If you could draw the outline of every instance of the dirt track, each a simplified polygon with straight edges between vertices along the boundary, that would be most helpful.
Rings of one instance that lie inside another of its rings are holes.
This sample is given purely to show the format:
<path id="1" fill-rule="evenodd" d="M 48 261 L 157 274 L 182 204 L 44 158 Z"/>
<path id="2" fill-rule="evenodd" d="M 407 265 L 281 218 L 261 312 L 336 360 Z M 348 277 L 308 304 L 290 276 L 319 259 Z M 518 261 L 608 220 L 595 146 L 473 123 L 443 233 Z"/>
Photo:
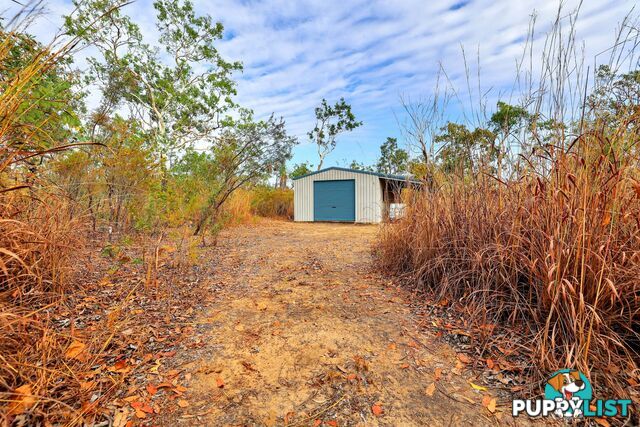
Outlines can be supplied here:
<path id="1" fill-rule="evenodd" d="M 203 338 L 205 345 L 191 361 L 179 367 L 186 374 L 189 406 L 164 415 L 160 421 L 164 425 L 362 425 L 494 425 L 510 421 L 503 412 L 509 408 L 499 406 L 494 415 L 481 405 L 483 395 L 492 396 L 491 390 L 482 393 L 469 385 L 470 376 L 449 346 L 432 336 L 421 333 L 404 301 L 405 294 L 386 283 L 372 271 L 371 245 L 378 227 L 335 224 L 303 224 L 284 222 L 266 222 L 258 226 L 232 228 L 220 236 L 219 249 L 222 255 L 214 280 L 220 288 L 214 310 L 204 314 L 200 322 L 207 325 Z"/>

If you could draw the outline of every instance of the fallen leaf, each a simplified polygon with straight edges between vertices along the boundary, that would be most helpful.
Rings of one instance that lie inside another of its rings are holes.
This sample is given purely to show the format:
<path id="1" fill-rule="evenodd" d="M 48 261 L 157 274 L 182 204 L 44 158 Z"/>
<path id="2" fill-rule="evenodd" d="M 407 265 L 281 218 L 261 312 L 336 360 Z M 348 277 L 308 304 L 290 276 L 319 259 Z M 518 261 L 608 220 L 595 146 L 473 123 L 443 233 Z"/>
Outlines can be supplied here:
<path id="1" fill-rule="evenodd" d="M 133 369 L 132 366 L 128 366 L 127 360 L 123 359 L 118 361 L 111 367 L 107 369 L 112 372 L 122 373 L 126 373 L 125 374 L 129 372 Z"/>
<path id="2" fill-rule="evenodd" d="M 411 366 L 407 363 L 405 363 L 401 365 L 400 368 L 403 369 L 407 369 Z"/>
<path id="3" fill-rule="evenodd" d="M 426 392 L 427 396 L 433 396 L 434 393 L 436 389 L 436 385 L 435 383 L 431 383 L 426 389 L 425 394 Z"/>
<path id="4" fill-rule="evenodd" d="M 359 371 L 367 371 L 368 369 L 368 365 L 363 357 L 359 356 L 354 356 L 353 358 L 355 363 L 356 369 Z"/>
<path id="5" fill-rule="evenodd" d="M 291 411 L 285 414 L 284 421 L 285 424 L 289 424 L 289 423 L 295 416 L 295 412 Z"/>
<path id="6" fill-rule="evenodd" d="M 604 427 L 610 427 L 610 424 L 606 419 L 602 418 L 596 418 L 594 419 L 596 423 Z"/>
<path id="7" fill-rule="evenodd" d="M 87 345 L 79 341 L 73 341 L 67 349 L 65 353 L 65 356 L 70 359 L 78 359 L 83 351 L 85 350 L 86 346 Z"/>
<path id="8" fill-rule="evenodd" d="M 146 403 L 141 401 L 135 401 L 130 404 L 132 408 L 136 409 L 149 414 L 153 413 L 154 411 L 152 407 Z"/>
<path id="9" fill-rule="evenodd" d="M 482 386 L 480 386 L 474 383 L 469 381 L 469 383 L 473 389 L 481 391 L 487 391 L 487 388 Z"/>
<path id="10" fill-rule="evenodd" d="M 338 425 L 337 421 L 335 420 L 330 420 L 325 422 L 326 424 L 333 427 L 337 427 Z"/>
<path id="11" fill-rule="evenodd" d="M 243 361 L 241 363 L 244 368 L 250 371 L 256 371 L 256 370 L 249 362 Z"/>
<path id="12" fill-rule="evenodd" d="M 396 350 L 397 347 L 395 343 L 391 343 L 388 345 L 388 349 L 391 350 Z"/>
<path id="13" fill-rule="evenodd" d="M 166 376 L 170 378 L 173 378 L 179 375 L 180 371 L 176 369 L 172 369 L 167 372 Z"/>
<path id="14" fill-rule="evenodd" d="M 488 406 L 491 401 L 491 396 L 487 395 L 484 395 L 482 401 L 482 406 L 484 407 L 488 407 Z"/>
<path id="15" fill-rule="evenodd" d="M 495 365 L 495 362 L 491 359 L 490 358 L 486 360 L 487 367 L 490 369 L 493 369 Z"/>
<path id="16" fill-rule="evenodd" d="M 497 402 L 496 398 L 492 398 L 489 403 L 488 402 L 487 408 L 491 413 L 495 413 L 496 409 Z"/>
<path id="17" fill-rule="evenodd" d="M 440 379 L 442 375 L 442 369 L 440 368 L 435 368 L 434 373 L 434 380 L 436 381 L 440 380 Z"/>
<path id="18" fill-rule="evenodd" d="M 160 360 L 156 360 L 154 366 L 150 367 L 149 372 L 158 373 L 158 369 L 160 368 L 161 364 Z"/>
<path id="19" fill-rule="evenodd" d="M 125 407 L 121 408 L 120 408 L 115 412 L 112 426 L 115 427 L 125 427 L 127 423 L 127 419 L 129 414 L 129 410 Z"/>
<path id="20" fill-rule="evenodd" d="M 458 353 L 458 355 L 457 356 L 459 361 L 465 364 L 467 364 L 471 362 L 470 358 L 465 354 L 463 353 Z"/>
<path id="21" fill-rule="evenodd" d="M 216 384 L 218 388 L 222 388 L 226 385 L 221 377 L 217 377 L 216 380 Z"/>
<path id="22" fill-rule="evenodd" d="M 457 375 L 461 375 L 464 368 L 465 367 L 463 363 L 457 360 L 455 368 L 453 368 L 452 367 L 451 372 Z"/>
<path id="23" fill-rule="evenodd" d="M 182 399 L 177 401 L 178 406 L 182 408 L 185 408 L 189 406 L 189 402 L 186 400 L 185 400 Z"/>
<path id="24" fill-rule="evenodd" d="M 316 419 L 313 424 L 313 427 L 317 427 L 321 425 L 322 421 L 323 420 L 317 419 Z"/>
<path id="25" fill-rule="evenodd" d="M 13 400 L 9 406 L 8 410 L 8 414 L 13 415 L 22 414 L 28 409 L 35 404 L 35 398 L 32 394 L 32 390 L 31 385 L 25 384 L 15 389 L 14 392 L 17 396 Z"/>
<path id="26" fill-rule="evenodd" d="M 157 394 L 158 388 L 152 384 L 147 384 L 146 389 L 147 391 L 150 395 L 151 396 L 155 395 L 156 392 Z"/>
<path id="27" fill-rule="evenodd" d="M 172 383 L 168 382 L 163 382 L 155 386 L 159 389 L 164 388 L 172 388 L 175 386 Z"/>
<path id="28" fill-rule="evenodd" d="M 371 408 L 373 414 L 378 417 L 383 415 L 384 414 L 384 410 L 381 405 L 377 404 L 373 404 Z"/>
<path id="29" fill-rule="evenodd" d="M 81 390 L 89 390 L 93 388 L 95 386 L 96 382 L 94 381 L 82 381 L 81 380 L 80 385 Z"/>
<path id="30" fill-rule="evenodd" d="M 354 373 L 352 373 L 347 375 L 347 379 L 351 381 L 356 379 L 357 377 L 358 376 Z"/>

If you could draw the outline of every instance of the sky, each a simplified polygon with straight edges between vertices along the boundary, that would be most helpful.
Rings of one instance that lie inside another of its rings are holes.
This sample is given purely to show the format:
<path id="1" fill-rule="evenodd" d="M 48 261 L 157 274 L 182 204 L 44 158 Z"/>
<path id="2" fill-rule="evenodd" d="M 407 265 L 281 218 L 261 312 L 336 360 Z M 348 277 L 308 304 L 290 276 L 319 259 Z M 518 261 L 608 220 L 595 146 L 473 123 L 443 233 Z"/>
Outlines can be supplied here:
<path id="1" fill-rule="evenodd" d="M 293 163 L 306 161 L 317 165 L 317 151 L 306 134 L 314 125 L 314 109 L 324 97 L 333 103 L 343 96 L 364 125 L 349 134 L 338 136 L 338 148 L 325 159 L 325 166 L 346 166 L 353 160 L 373 165 L 379 154 L 379 146 L 388 137 L 397 137 L 403 146 L 404 140 L 399 124 L 405 120 L 400 101 L 401 96 L 413 99 L 428 98 L 433 92 L 439 70 L 444 70 L 449 84 L 461 93 L 467 88 L 462 50 L 466 51 L 471 75 L 480 75 L 480 92 L 485 93 L 488 107 L 494 106 L 498 99 L 513 100 L 517 61 L 523 56 L 532 18 L 535 14 L 534 53 L 539 53 L 544 44 L 545 36 L 557 14 L 559 3 L 555 1 L 514 0 L 276 0 L 270 1 L 194 0 L 197 12 L 210 15 L 225 25 L 225 37 L 217 45 L 225 60 L 242 61 L 244 70 L 236 75 L 238 93 L 236 100 L 241 106 L 253 109 L 258 117 L 268 117 L 272 112 L 284 118 L 291 133 L 299 137 L 300 143 L 294 150 Z M 580 9 L 576 36 L 588 61 L 614 43 L 617 27 L 634 6 L 635 1 L 617 0 L 584 0 Z M 30 30 L 42 41 L 49 41 L 61 23 L 61 16 L 73 10 L 69 0 L 46 1 L 47 14 Z M 152 0 L 138 0 L 124 9 L 140 26 L 144 36 L 152 43 L 156 37 Z M 463 106 L 458 104 L 447 109 L 448 119 L 462 120 Z M 567 0 L 563 2 L 563 17 L 575 9 L 579 1 Z"/>

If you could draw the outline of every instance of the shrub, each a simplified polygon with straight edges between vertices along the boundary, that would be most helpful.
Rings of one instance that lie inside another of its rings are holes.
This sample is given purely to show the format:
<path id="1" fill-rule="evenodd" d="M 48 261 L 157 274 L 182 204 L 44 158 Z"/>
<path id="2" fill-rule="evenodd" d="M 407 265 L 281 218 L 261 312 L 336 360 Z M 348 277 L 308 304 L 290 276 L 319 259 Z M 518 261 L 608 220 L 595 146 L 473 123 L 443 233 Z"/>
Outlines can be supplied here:
<path id="1" fill-rule="evenodd" d="M 258 216 L 291 219 L 293 218 L 293 190 L 289 189 L 277 189 L 266 187 L 257 187 L 253 192 L 252 209 Z"/>

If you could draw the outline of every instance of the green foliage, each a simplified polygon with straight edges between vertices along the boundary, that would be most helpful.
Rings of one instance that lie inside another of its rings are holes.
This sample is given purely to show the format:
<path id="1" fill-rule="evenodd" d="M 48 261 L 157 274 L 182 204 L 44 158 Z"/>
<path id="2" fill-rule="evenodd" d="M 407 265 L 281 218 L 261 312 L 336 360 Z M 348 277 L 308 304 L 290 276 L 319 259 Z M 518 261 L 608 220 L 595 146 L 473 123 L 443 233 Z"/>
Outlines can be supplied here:
<path id="1" fill-rule="evenodd" d="M 321 169 L 326 156 L 335 149 L 337 136 L 342 133 L 351 131 L 362 125 L 362 121 L 357 121 L 351 110 L 351 106 L 345 102 L 344 98 L 339 98 L 341 99 L 332 106 L 327 103 L 326 99 L 322 99 L 320 106 L 315 108 L 316 124 L 312 131 L 308 132 L 308 136 L 311 141 L 315 142 L 318 148 L 319 162 L 317 170 Z"/>
<path id="2" fill-rule="evenodd" d="M 495 134 L 489 130 L 482 128 L 476 128 L 471 132 L 465 125 L 449 122 L 447 125 L 441 128 L 441 133 L 435 137 L 435 142 L 442 145 L 438 153 L 437 158 L 442 169 L 448 173 L 459 171 L 468 172 L 477 172 L 481 166 L 488 166 L 496 159 L 497 153 L 494 147 Z"/>
<path id="3" fill-rule="evenodd" d="M 305 163 L 301 163 L 294 165 L 293 169 L 290 174 L 289 173 L 290 178 L 294 179 L 308 174 L 311 173 L 313 166 L 307 162 L 303 162 Z"/>
<path id="4" fill-rule="evenodd" d="M 116 116 L 103 123 L 97 136 L 104 145 L 93 149 L 77 149 L 67 152 L 53 162 L 51 169 L 57 182 L 61 183 L 69 198 L 80 206 L 86 206 L 92 215 L 94 222 L 102 220 L 118 227 L 139 222 L 148 196 L 157 181 L 156 166 L 152 150 L 146 144 L 143 133 L 136 122 Z"/>
<path id="5" fill-rule="evenodd" d="M 273 116 L 266 120 L 255 121 L 250 110 L 241 110 L 239 119 L 231 123 L 216 141 L 213 147 L 213 162 L 211 168 L 216 177 L 216 182 L 209 187 L 207 202 L 201 210 L 196 226 L 195 235 L 199 233 L 211 219 L 214 223 L 220 208 L 233 192 L 245 185 L 257 182 L 274 172 L 274 166 L 284 164 L 291 156 L 291 150 L 297 142 L 297 138 L 287 135 L 284 121 Z"/>
<path id="6" fill-rule="evenodd" d="M 410 175 L 419 179 L 427 179 L 427 177 L 431 177 L 432 175 L 430 168 L 421 158 L 413 159 L 409 161 L 407 166 L 407 170 Z"/>
<path id="7" fill-rule="evenodd" d="M 33 76 L 29 82 L 24 81 L 26 76 L 20 74 L 41 58 L 51 56 L 50 52 L 32 36 L 24 33 L 7 33 L 0 29 L 0 38 L 8 44 L 6 54 L 2 56 L 0 63 L 0 91 L 4 91 L 5 86 L 18 79 L 17 84 L 25 85 L 25 95 L 13 113 L 18 120 L 12 127 L 12 131 L 7 137 L 14 141 L 21 141 L 23 149 L 47 149 L 61 144 L 73 142 L 81 129 L 80 115 L 84 111 L 83 93 L 77 89 L 78 75 L 69 70 L 70 58 L 63 58 L 50 64 Z"/>
<path id="8" fill-rule="evenodd" d="M 398 147 L 398 143 L 396 138 L 388 137 L 386 141 L 380 146 L 380 157 L 377 163 L 377 168 L 379 172 L 389 174 L 397 174 L 406 173 L 409 159 L 407 151 Z"/>
<path id="9" fill-rule="evenodd" d="M 372 166 L 366 165 L 364 163 L 356 161 L 357 160 L 352 160 L 352 161 L 349 166 L 349 168 L 354 170 L 369 171 L 373 171 L 374 169 Z"/>
<path id="10" fill-rule="evenodd" d="M 635 127 L 637 125 L 635 120 L 629 120 L 630 116 L 637 112 L 640 104 L 640 70 L 634 70 L 627 73 L 619 74 L 615 73 L 608 65 L 601 65 L 596 74 L 596 88 L 588 98 L 587 105 L 592 116 L 590 119 L 599 121 L 605 123 L 608 128 L 616 128 L 621 125 L 626 129 Z"/>
<path id="11" fill-rule="evenodd" d="M 214 44 L 223 37 L 223 24 L 213 22 L 210 16 L 197 16 L 190 1 L 160 0 L 153 3 L 157 16 L 156 25 L 164 52 L 143 43 L 139 27 L 113 7 L 123 2 L 99 0 L 84 2 L 76 0 L 77 14 L 73 17 L 66 17 L 66 28 L 69 33 L 83 37 L 86 42 L 96 45 L 103 58 L 93 58 L 90 62 L 92 66 L 91 77 L 100 82 L 105 98 L 98 113 L 103 114 L 123 103 L 127 105 L 133 117 L 145 125 L 151 141 L 163 155 L 175 149 L 187 146 L 195 141 L 210 137 L 221 125 L 219 117 L 235 105 L 231 98 L 235 93 L 235 84 L 231 76 L 232 72 L 242 68 L 240 62 L 229 62 L 222 58 Z M 100 31 L 84 31 L 88 23 L 105 21 Z"/>
<path id="12" fill-rule="evenodd" d="M 497 111 L 490 117 L 489 126 L 493 132 L 497 134 L 501 133 L 504 135 L 509 135 L 513 130 L 517 129 L 527 122 L 530 116 L 526 109 L 520 106 L 515 106 L 499 101 L 497 104 Z"/>

